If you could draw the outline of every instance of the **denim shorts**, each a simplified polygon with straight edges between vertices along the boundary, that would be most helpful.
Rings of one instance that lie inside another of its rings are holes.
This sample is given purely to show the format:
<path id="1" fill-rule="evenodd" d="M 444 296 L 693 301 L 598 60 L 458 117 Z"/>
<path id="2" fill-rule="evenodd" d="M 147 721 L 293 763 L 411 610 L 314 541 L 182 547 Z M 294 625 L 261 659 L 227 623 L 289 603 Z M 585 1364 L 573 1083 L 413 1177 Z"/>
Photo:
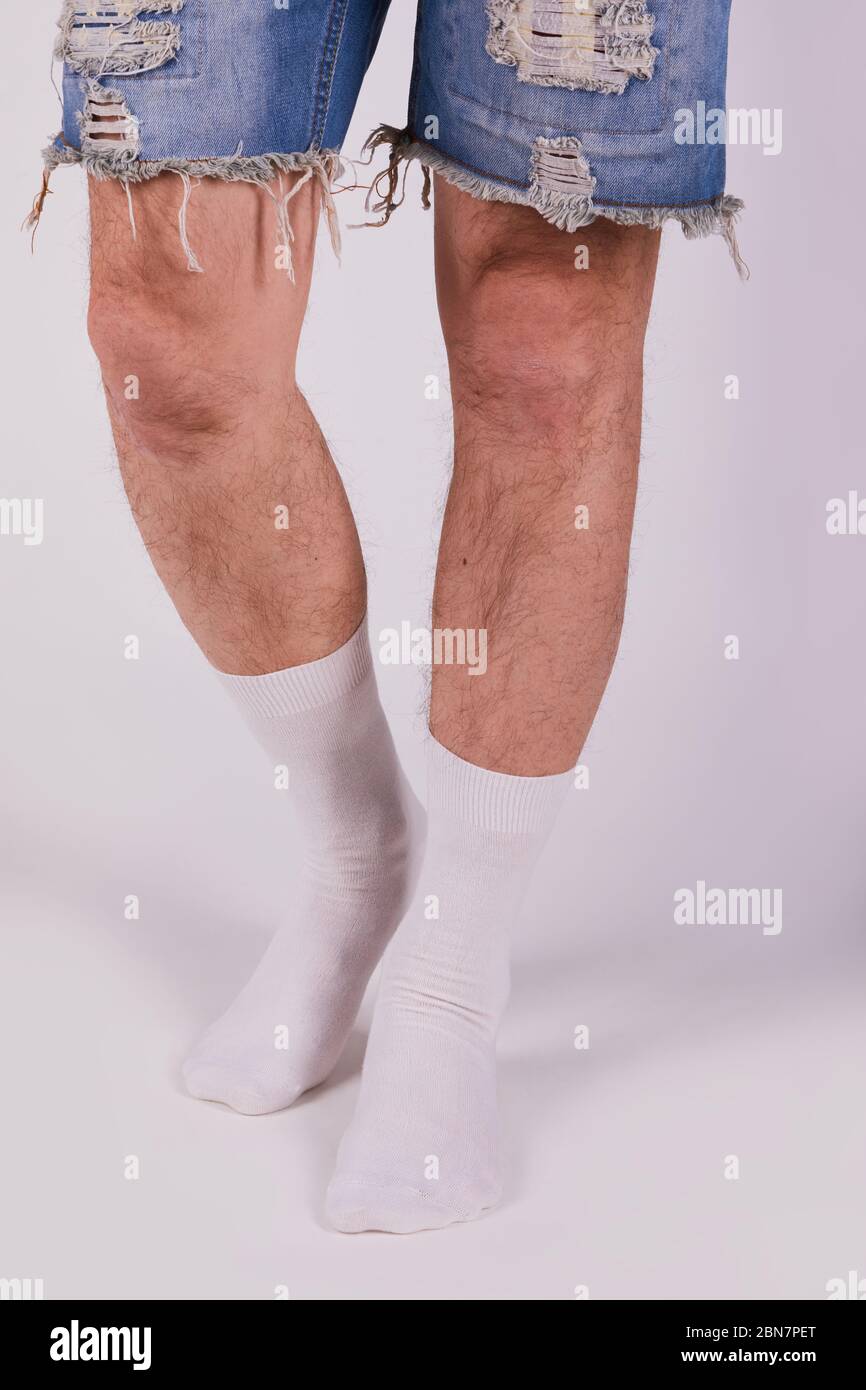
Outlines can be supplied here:
<path id="1" fill-rule="evenodd" d="M 725 144 L 695 136 L 701 111 L 724 109 L 730 0 L 419 0 L 407 123 L 380 126 L 367 143 L 371 150 L 384 143 L 391 150 L 373 202 L 386 220 L 400 201 L 400 165 L 420 161 L 428 190 L 430 169 L 478 199 L 525 204 L 558 227 L 573 232 L 597 218 L 652 227 L 676 219 L 690 238 L 720 231 L 737 254 L 733 225 L 742 204 L 725 193 Z M 121 179 L 127 186 L 169 170 L 181 176 L 187 190 L 201 176 L 271 185 L 285 171 L 318 178 L 329 213 L 331 186 L 342 170 L 340 152 L 364 76 L 375 51 L 391 0 L 64 0 L 56 55 L 63 63 L 63 128 L 46 151 L 46 179 L 58 164 L 81 163 L 96 177 Z"/>

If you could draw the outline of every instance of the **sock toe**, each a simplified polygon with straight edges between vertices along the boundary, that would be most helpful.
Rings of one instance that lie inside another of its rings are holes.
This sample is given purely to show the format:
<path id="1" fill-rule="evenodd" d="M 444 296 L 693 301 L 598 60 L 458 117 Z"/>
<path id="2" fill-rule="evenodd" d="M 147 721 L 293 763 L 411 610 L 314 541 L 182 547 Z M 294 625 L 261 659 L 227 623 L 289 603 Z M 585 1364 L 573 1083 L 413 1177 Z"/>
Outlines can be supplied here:
<path id="1" fill-rule="evenodd" d="M 191 1059 L 184 1065 L 182 1074 L 188 1093 L 195 1099 L 221 1103 L 238 1112 L 247 1115 L 257 1115 L 270 1113 L 289 1107 L 303 1091 L 301 1087 L 276 1094 L 268 1094 L 236 1069 L 226 1065 L 197 1059 Z"/>
<path id="2" fill-rule="evenodd" d="M 396 1234 L 408 1234 L 443 1228 L 453 1224 L 474 1220 L 495 1202 L 469 1204 L 457 1195 L 432 1197 L 420 1189 L 346 1180 L 334 1180 L 328 1191 L 326 1209 L 331 1226 L 343 1233 L 382 1232 Z"/>

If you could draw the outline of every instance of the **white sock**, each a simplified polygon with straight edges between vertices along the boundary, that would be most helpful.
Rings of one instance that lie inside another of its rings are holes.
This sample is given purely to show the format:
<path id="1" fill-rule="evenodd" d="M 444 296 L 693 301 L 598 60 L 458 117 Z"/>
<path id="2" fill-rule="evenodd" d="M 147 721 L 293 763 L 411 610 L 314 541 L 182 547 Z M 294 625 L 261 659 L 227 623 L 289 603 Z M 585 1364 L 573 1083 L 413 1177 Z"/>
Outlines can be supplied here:
<path id="1" fill-rule="evenodd" d="M 328 1190 L 328 1215 L 335 1228 L 348 1232 L 375 1230 L 407 1233 L 475 1218 L 500 1196 L 494 1040 L 508 994 L 510 927 L 571 775 L 530 778 L 493 773 L 465 762 L 431 738 L 428 769 L 428 841 L 414 902 L 386 957 L 355 1117 L 341 1144 L 336 1173 Z"/>
<path id="2" fill-rule="evenodd" d="M 413 890 L 423 845 L 423 813 L 401 770 L 375 684 L 366 621 L 346 645 L 324 659 L 264 676 L 222 676 L 224 683 L 274 762 L 289 767 L 289 791 L 305 846 L 303 870 L 287 895 L 285 925 L 277 932 L 255 974 L 225 1014 L 202 1037 L 182 1070 L 187 1088 L 196 1098 L 220 1101 L 243 1113 L 259 1114 L 287 1107 L 304 1091 L 322 1082 L 333 1068 L 347 1040 L 370 977 L 403 913 Z"/>

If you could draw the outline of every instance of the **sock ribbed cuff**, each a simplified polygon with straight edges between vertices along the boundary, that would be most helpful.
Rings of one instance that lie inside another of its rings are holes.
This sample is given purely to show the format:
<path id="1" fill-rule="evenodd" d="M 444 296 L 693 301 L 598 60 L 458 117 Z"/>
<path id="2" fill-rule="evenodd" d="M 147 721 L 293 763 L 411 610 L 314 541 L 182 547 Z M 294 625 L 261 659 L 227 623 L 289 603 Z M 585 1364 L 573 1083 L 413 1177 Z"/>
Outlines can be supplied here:
<path id="1" fill-rule="evenodd" d="M 500 833 L 543 834 L 551 828 L 571 781 L 571 773 L 534 777 L 524 777 L 490 771 L 469 763 L 444 747 L 430 734 L 428 749 L 428 810 L 444 812 L 476 827 Z"/>
<path id="2" fill-rule="evenodd" d="M 373 671 L 366 615 L 354 635 L 333 653 L 321 659 L 283 670 L 258 676 L 242 676 L 219 673 L 223 685 L 248 713 L 259 718 L 278 718 L 301 713 L 326 706 L 357 689 Z"/>

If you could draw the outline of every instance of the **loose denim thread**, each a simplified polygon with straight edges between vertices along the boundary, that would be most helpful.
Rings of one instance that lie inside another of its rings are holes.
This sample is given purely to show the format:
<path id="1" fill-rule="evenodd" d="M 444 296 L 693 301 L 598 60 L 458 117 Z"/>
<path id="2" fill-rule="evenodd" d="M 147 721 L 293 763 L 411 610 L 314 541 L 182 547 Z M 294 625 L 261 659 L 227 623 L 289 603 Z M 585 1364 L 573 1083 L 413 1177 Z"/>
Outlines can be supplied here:
<path id="1" fill-rule="evenodd" d="M 274 200 L 277 223 L 278 247 L 284 254 L 284 267 L 291 281 L 295 282 L 291 244 L 294 239 L 288 214 L 288 204 L 300 188 L 314 178 L 318 182 L 322 206 L 334 253 L 339 263 L 342 249 L 339 224 L 332 185 L 344 170 L 339 151 L 315 148 L 305 153 L 242 156 L 242 144 L 232 156 L 190 161 L 178 160 L 144 161 L 130 157 L 127 149 L 118 154 L 81 149 L 54 143 L 43 152 L 44 169 L 42 185 L 24 225 L 35 236 L 49 193 L 51 175 L 57 167 L 80 165 L 96 180 L 116 180 L 124 186 L 128 202 L 133 240 L 136 233 L 131 187 L 166 173 L 178 174 L 184 188 L 178 216 L 180 239 L 190 272 L 201 273 L 205 270 L 189 242 L 187 215 L 193 191 L 204 178 L 248 183 L 262 188 Z M 269 186 L 280 174 L 300 173 L 302 177 L 278 197 Z M 94 141 L 98 145 L 116 143 L 101 135 Z"/>

